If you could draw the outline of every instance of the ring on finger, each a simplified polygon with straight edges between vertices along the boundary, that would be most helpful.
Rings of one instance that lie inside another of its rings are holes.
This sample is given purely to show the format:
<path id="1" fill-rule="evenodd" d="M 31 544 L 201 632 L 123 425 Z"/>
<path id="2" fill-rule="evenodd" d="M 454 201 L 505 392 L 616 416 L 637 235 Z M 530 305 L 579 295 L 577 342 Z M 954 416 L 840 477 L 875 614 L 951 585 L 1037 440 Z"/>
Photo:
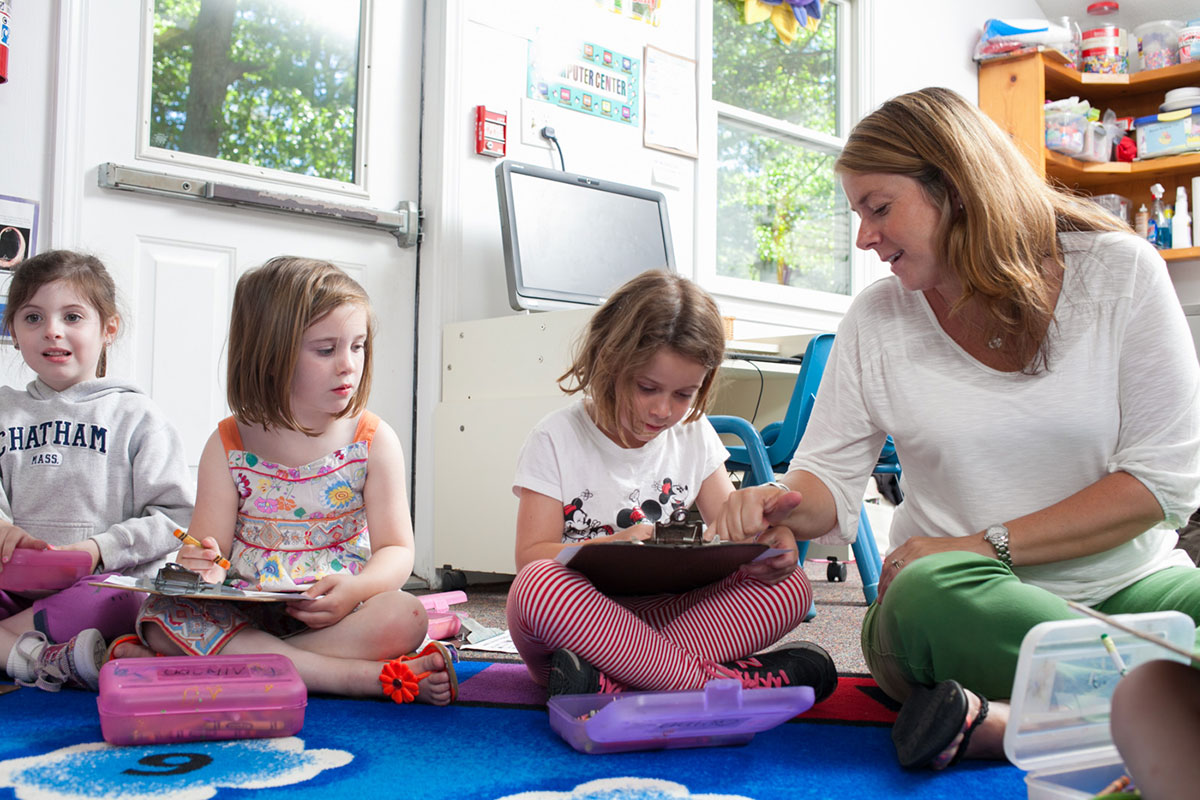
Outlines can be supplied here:
<path id="1" fill-rule="evenodd" d="M 904 564 L 904 560 L 894 559 L 889 562 L 894 569 L 898 570 L 902 568 Z"/>

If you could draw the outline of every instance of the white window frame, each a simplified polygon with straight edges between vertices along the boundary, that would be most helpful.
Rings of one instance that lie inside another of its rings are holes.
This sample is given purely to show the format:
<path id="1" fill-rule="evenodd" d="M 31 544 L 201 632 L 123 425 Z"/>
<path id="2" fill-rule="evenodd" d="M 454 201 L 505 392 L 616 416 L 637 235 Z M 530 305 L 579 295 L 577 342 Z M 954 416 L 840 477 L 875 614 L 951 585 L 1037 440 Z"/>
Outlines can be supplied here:
<path id="1" fill-rule="evenodd" d="M 745 321 L 813 330 L 831 330 L 847 309 L 853 296 L 863 289 L 874 276 L 864 253 L 853 246 L 858 222 L 853 218 L 849 227 L 851 262 L 851 295 L 845 295 L 716 275 L 717 129 L 720 118 L 806 147 L 834 154 L 839 152 L 852 125 L 866 113 L 871 76 L 869 23 L 871 0 L 828 0 L 838 6 L 839 40 L 850 44 L 839 49 L 838 74 L 850 77 L 838 119 L 841 136 L 830 136 L 713 100 L 712 95 L 712 0 L 702 0 L 698 5 L 697 36 L 698 81 L 702 91 L 699 104 L 700 154 L 696 201 L 695 279 L 718 299 L 723 311 Z"/>
<path id="2" fill-rule="evenodd" d="M 358 77 L 355 128 L 355 182 L 349 182 L 299 174 L 151 146 L 150 141 L 152 96 L 155 0 L 143 0 L 142 21 L 142 56 L 138 115 L 138 138 L 135 151 L 137 160 L 184 166 L 214 174 L 254 179 L 298 189 L 361 199 L 369 198 L 368 166 L 367 162 L 369 121 L 370 71 L 371 58 L 370 47 L 373 0 L 360 0 L 360 13 Z"/>

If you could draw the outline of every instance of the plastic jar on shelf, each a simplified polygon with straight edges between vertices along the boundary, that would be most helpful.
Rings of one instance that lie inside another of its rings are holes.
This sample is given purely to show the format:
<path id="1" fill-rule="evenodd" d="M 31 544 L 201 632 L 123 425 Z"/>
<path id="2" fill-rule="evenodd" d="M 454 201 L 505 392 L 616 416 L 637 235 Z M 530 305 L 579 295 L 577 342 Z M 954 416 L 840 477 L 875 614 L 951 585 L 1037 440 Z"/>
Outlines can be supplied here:
<path id="1" fill-rule="evenodd" d="M 1137 41 L 1138 63 L 1141 70 L 1159 69 L 1179 63 L 1178 47 L 1179 41 L 1179 31 L 1184 28 L 1184 22 L 1177 20 L 1156 20 L 1134 27 L 1134 35 Z"/>
<path id="2" fill-rule="evenodd" d="M 1178 53 L 1180 63 L 1200 62 L 1200 19 L 1194 19 L 1187 22 L 1186 26 L 1179 31 L 1178 40 Z"/>
<path id="3" fill-rule="evenodd" d="M 1081 44 L 1082 71 L 1086 73 L 1113 74 L 1123 74 L 1128 72 L 1128 66 L 1125 31 L 1117 26 L 1101 26 L 1083 32 Z"/>

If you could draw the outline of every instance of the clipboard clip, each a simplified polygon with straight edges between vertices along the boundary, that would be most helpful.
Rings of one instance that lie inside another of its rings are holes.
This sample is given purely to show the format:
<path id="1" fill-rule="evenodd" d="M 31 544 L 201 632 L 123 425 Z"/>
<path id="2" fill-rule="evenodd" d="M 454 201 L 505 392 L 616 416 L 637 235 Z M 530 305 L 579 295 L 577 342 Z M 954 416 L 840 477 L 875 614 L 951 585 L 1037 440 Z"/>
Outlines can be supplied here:
<path id="1" fill-rule="evenodd" d="M 688 514 L 686 509 L 679 508 L 673 511 L 665 522 L 655 522 L 654 533 L 650 541 L 654 543 L 665 544 L 687 544 L 696 545 L 703 544 L 702 527 L 701 522 L 688 522 Z"/>
<path id="2" fill-rule="evenodd" d="M 160 569 L 153 581 L 154 588 L 163 594 L 172 595 L 198 594 L 208 592 L 217 594 L 222 587 L 204 582 L 199 573 L 175 563 L 168 563 Z"/>

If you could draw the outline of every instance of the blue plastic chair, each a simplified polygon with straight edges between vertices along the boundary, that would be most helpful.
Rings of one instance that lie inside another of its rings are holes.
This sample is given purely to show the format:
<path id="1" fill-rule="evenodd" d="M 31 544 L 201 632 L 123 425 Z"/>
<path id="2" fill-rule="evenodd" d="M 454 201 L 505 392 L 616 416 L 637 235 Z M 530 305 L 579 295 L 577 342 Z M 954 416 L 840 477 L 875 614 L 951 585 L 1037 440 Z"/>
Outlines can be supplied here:
<path id="1" fill-rule="evenodd" d="M 784 419 L 767 425 L 760 431 L 743 418 L 729 415 L 712 415 L 708 418 L 718 432 L 733 435 L 742 441 L 743 445 L 727 445 L 730 456 L 726 463 L 727 470 L 743 473 L 742 487 L 760 485 L 775 480 L 776 473 L 785 473 L 809 421 L 816 395 L 832 346 L 834 333 L 816 335 L 809 341 Z M 859 516 L 859 532 L 851 548 L 863 583 L 863 591 L 869 605 L 876 599 L 882 559 L 875 542 L 873 532 L 863 506 Z M 887 467 L 876 471 L 900 471 L 894 448 L 885 445 L 884 451 L 890 460 Z M 802 566 L 809 546 L 806 541 L 798 544 L 799 560 Z M 811 609 L 807 618 L 814 616 Z"/>

